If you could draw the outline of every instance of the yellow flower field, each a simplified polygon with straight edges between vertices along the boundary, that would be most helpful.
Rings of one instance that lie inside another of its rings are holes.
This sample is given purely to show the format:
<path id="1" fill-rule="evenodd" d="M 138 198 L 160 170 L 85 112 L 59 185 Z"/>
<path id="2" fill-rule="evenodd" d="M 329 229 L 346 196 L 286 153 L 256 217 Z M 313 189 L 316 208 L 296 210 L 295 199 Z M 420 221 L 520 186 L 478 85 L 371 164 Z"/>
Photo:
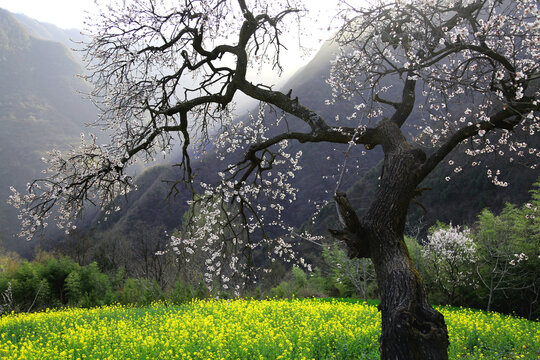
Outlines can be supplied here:
<path id="1" fill-rule="evenodd" d="M 134 308 L 115 306 L 91 309 L 74 309 L 28 314 L 17 314 L 0 317 L 0 359 L 235 359 L 377 359 L 380 330 L 380 317 L 376 307 L 359 302 L 308 300 L 273 300 L 269 301 L 235 300 L 231 301 L 199 301 L 183 306 L 170 306 L 158 304 L 145 308 Z M 467 309 L 441 308 L 447 322 L 451 340 L 450 359 L 538 359 L 540 352 L 540 323 L 496 314 L 488 314 Z"/>

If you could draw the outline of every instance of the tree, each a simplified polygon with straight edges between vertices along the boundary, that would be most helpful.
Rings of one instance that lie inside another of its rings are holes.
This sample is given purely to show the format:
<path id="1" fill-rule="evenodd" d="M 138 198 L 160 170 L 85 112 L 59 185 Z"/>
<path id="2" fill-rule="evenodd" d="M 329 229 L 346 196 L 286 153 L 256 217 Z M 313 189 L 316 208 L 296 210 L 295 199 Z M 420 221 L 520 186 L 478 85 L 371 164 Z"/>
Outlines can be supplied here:
<path id="1" fill-rule="evenodd" d="M 540 250 L 539 223 L 536 215 L 540 204 L 538 194 L 538 181 L 532 191 L 532 200 L 519 208 L 508 203 L 498 216 L 485 209 L 478 217 L 478 230 L 474 240 L 478 246 L 479 259 L 477 273 L 480 283 L 487 292 L 481 299 L 486 301 L 486 308 L 488 312 L 496 305 L 495 311 L 515 311 L 531 319 L 538 315 L 539 308 L 537 304 L 540 293 L 539 289 L 540 267 Z M 508 304 L 513 304 L 510 309 Z"/>
<path id="2" fill-rule="evenodd" d="M 420 184 L 456 147 L 464 148 L 471 157 L 488 153 L 507 153 L 513 161 L 537 152 L 513 134 L 534 135 L 539 129 L 538 108 L 539 16 L 535 1 L 461 0 L 414 0 L 377 3 L 369 8 L 356 8 L 344 2 L 340 17 L 345 23 L 335 39 L 343 50 L 334 63 L 329 81 L 334 90 L 333 102 L 343 98 L 355 106 L 356 112 L 337 123 L 307 108 L 297 97 L 248 80 L 248 66 L 269 63 L 279 72 L 281 68 L 282 33 L 304 13 L 294 1 L 283 2 L 206 0 L 185 2 L 176 8 L 166 9 L 163 3 L 151 0 L 139 0 L 104 13 L 94 26 L 92 40 L 86 48 L 94 90 L 92 94 L 102 112 L 95 124 L 113 132 L 110 143 L 100 146 L 93 135 L 77 149 L 65 155 L 55 151 L 48 157 L 49 177 L 30 184 L 27 196 L 14 192 L 10 201 L 22 209 L 23 236 L 30 236 L 41 227 L 56 206 L 61 210 L 57 218 L 61 227 L 69 229 L 87 200 L 104 208 L 116 197 L 132 190 L 133 184 L 125 169 L 141 155 L 151 160 L 161 152 L 170 152 L 177 133 L 182 147 L 181 165 L 187 185 L 209 197 L 216 193 L 223 203 L 234 203 L 234 207 L 213 207 L 229 219 L 230 243 L 246 254 L 253 250 L 260 238 L 264 248 L 272 238 L 278 243 L 277 253 L 287 250 L 284 240 L 260 225 L 278 226 L 284 202 L 294 201 L 296 191 L 286 184 L 298 166 L 298 157 L 285 151 L 294 143 L 363 144 L 368 151 L 380 144 L 384 153 L 383 171 L 370 206 L 360 218 L 350 206 L 345 193 L 336 193 L 336 202 L 344 228 L 331 233 L 345 243 L 350 257 L 369 257 L 373 261 L 381 297 L 382 326 L 381 355 L 383 359 L 447 359 L 448 336 L 443 316 L 429 305 L 423 283 L 410 258 L 403 236 L 408 206 L 421 192 Z M 193 139 L 208 144 L 210 131 L 217 131 L 216 144 L 225 150 L 221 159 L 229 161 L 215 186 L 193 184 L 193 171 L 188 150 Z M 263 114 L 251 124 L 233 124 L 231 118 L 231 101 L 240 92 L 291 116 L 285 121 L 304 125 L 268 133 Z M 506 185 L 494 169 L 490 174 L 498 185 Z M 411 127 L 420 131 L 412 138 L 406 137 Z M 265 203 L 274 215 L 265 217 Z M 208 264 L 220 272 L 218 264 Z"/>
<path id="3" fill-rule="evenodd" d="M 361 298 L 367 301 L 370 290 L 370 286 L 375 279 L 375 276 L 371 262 L 367 259 L 349 258 L 343 250 L 338 247 L 332 246 L 324 247 L 322 254 L 326 264 L 330 269 L 338 283 L 347 282 L 361 297 Z"/>
<path id="4" fill-rule="evenodd" d="M 174 279 L 172 282 L 165 276 L 167 271 L 174 268 L 170 262 L 170 256 L 157 255 L 166 248 L 166 241 L 164 236 L 165 230 L 162 226 L 151 226 L 139 220 L 132 226 L 133 232 L 130 239 L 132 258 L 134 272 L 138 278 L 144 278 L 151 281 L 156 281 L 160 286 L 162 290 L 169 284 L 174 283 Z"/>
<path id="5" fill-rule="evenodd" d="M 443 294 L 447 304 L 454 304 L 459 288 L 467 286 L 474 286 L 474 274 L 475 264 L 477 260 L 477 250 L 469 229 L 465 229 L 461 230 L 459 226 L 454 227 L 451 225 L 447 228 L 443 227 L 435 230 L 428 236 L 428 240 L 422 249 L 422 256 L 427 267 L 426 271 Z"/>

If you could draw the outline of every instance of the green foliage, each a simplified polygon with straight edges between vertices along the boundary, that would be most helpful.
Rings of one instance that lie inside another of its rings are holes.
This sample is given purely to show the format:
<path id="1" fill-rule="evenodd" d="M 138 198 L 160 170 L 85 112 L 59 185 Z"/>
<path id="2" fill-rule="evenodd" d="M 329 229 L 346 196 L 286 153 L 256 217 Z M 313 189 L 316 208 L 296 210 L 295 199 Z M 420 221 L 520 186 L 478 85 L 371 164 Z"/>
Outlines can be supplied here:
<path id="1" fill-rule="evenodd" d="M 330 285 L 333 290 L 331 296 L 346 297 L 357 296 L 365 299 L 377 297 L 377 290 L 373 265 L 371 259 L 350 259 L 346 254 L 344 250 L 336 246 L 325 246 L 322 253 L 325 264 L 329 267 L 330 273 Z"/>
<path id="2" fill-rule="evenodd" d="M 114 296 L 111 290 L 111 283 L 109 277 L 100 271 L 96 263 L 82 267 L 67 257 L 58 259 L 51 256 L 42 254 L 40 261 L 36 260 L 31 262 L 25 261 L 16 266 L 11 266 L 9 271 L 0 272 L 0 293 L 4 293 L 10 284 L 13 297 L 14 311 L 31 311 L 66 306 L 80 306 L 89 307 L 107 304 L 114 302 Z"/>
<path id="3" fill-rule="evenodd" d="M 294 266 L 291 271 L 287 276 L 286 279 L 273 288 L 271 288 L 268 295 L 272 298 L 293 298 L 328 297 L 328 288 L 327 279 L 323 278 L 319 270 L 317 269 L 312 273 L 308 274 L 298 267 Z"/>
<path id="4" fill-rule="evenodd" d="M 10 283 L 14 304 L 13 311 L 28 311 L 43 308 L 46 303 L 50 302 L 57 304 L 57 299 L 52 298 L 50 289 L 47 280 L 39 276 L 43 268 L 43 264 L 35 264 L 25 261 L 11 273 L 0 273 L 0 293 L 6 291 Z"/>
<path id="5" fill-rule="evenodd" d="M 46 260 L 42 267 L 39 268 L 40 270 L 38 277 L 47 281 L 52 297 L 58 300 L 58 304 L 53 305 L 58 306 L 66 303 L 65 291 L 64 287 L 66 279 L 71 272 L 78 269 L 80 266 L 68 258 L 65 257 L 60 259 L 50 258 Z"/>
<path id="6" fill-rule="evenodd" d="M 172 303 L 177 304 L 188 303 L 193 298 L 193 294 L 192 290 L 189 285 L 185 285 L 179 280 L 175 282 L 174 287 L 170 294 L 169 299 Z"/>
<path id="7" fill-rule="evenodd" d="M 97 263 L 94 262 L 80 269 L 81 288 L 83 297 L 80 306 L 90 307 L 98 305 L 109 304 L 112 302 L 113 298 L 110 278 L 106 274 L 102 273 L 98 267 Z"/>
<path id="8" fill-rule="evenodd" d="M 82 296 L 82 292 L 81 279 L 80 272 L 76 271 L 72 271 L 67 277 L 65 281 L 65 286 L 68 305 L 75 306 L 79 305 L 79 301 Z"/>
<path id="9" fill-rule="evenodd" d="M 194 283 L 185 283 L 177 280 L 172 288 L 164 291 L 156 280 L 132 278 L 126 276 L 126 271 L 122 268 L 111 274 L 104 273 L 96 261 L 83 267 L 66 257 L 56 258 L 47 253 L 41 252 L 37 260 L 18 262 L 16 258 L 11 261 L 4 261 L 5 267 L 0 273 L 0 295 L 6 293 L 9 286 L 9 292 L 13 299 L 13 311 L 20 312 L 36 311 L 48 308 L 55 308 L 67 306 L 74 307 L 92 307 L 106 305 L 118 302 L 127 305 L 147 305 L 155 301 L 165 300 L 175 303 L 186 303 L 194 299 L 204 299 L 210 296 L 207 289 L 202 282 Z M 0 306 L 4 305 L 0 297 Z"/>
<path id="10" fill-rule="evenodd" d="M 143 279 L 128 278 L 125 282 L 123 288 L 119 291 L 118 300 L 121 304 L 129 305 L 133 304 L 140 305 L 148 305 L 155 301 L 164 300 L 164 295 L 157 282 Z"/>
<path id="11" fill-rule="evenodd" d="M 540 222 L 538 218 L 538 212 L 540 208 L 540 182 L 537 182 L 531 192 L 531 201 L 519 207 L 509 204 L 497 215 L 486 209 L 478 216 L 476 241 L 479 246 L 480 262 L 477 272 L 479 278 L 483 286 L 477 294 L 481 302 L 489 310 L 493 309 L 506 312 L 515 312 L 529 318 L 537 318 L 540 314 L 540 305 L 536 302 L 540 295 Z"/>
<path id="12" fill-rule="evenodd" d="M 181 280 L 177 280 L 174 285 L 173 289 L 167 294 L 167 300 L 175 304 L 182 304 L 191 302 L 194 299 L 200 299 L 200 300 L 208 298 L 209 294 L 207 289 L 203 283 L 199 283 L 196 287 L 191 284 L 184 284 Z"/>

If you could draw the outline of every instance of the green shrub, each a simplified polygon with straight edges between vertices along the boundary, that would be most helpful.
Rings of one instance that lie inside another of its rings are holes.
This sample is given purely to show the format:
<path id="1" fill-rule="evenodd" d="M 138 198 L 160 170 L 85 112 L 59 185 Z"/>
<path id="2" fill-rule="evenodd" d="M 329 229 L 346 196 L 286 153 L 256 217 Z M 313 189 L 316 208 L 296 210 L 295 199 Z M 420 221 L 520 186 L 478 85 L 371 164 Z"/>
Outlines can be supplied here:
<path id="1" fill-rule="evenodd" d="M 152 281 L 145 279 L 128 278 L 125 282 L 123 288 L 118 293 L 118 300 L 121 304 L 128 305 L 148 305 L 155 301 L 164 300 L 164 294 L 156 281 Z"/>
<path id="2" fill-rule="evenodd" d="M 68 304 L 72 306 L 79 306 L 83 294 L 82 289 L 81 280 L 81 276 L 79 271 L 73 270 L 67 277 L 65 281 L 65 286 L 67 301 Z"/>
<path id="3" fill-rule="evenodd" d="M 286 278 L 287 279 L 271 289 L 270 288 L 269 297 L 274 298 L 291 298 L 295 297 L 299 298 L 318 297 L 328 297 L 327 283 L 318 270 L 311 274 L 307 274 L 301 269 L 297 267 L 293 267 L 291 271 Z"/>

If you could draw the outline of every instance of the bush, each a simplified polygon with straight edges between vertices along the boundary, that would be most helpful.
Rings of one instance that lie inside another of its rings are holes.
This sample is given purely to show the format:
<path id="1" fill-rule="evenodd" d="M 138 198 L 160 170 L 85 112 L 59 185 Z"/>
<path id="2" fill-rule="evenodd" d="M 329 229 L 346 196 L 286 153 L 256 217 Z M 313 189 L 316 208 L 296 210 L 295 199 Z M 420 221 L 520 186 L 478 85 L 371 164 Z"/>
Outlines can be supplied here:
<path id="1" fill-rule="evenodd" d="M 13 310 L 17 312 L 24 311 L 38 310 L 49 306 L 50 302 L 54 306 L 58 306 L 59 302 L 50 290 L 47 280 L 40 277 L 42 265 L 25 261 L 19 266 L 14 274 L 8 280 L 11 284 L 14 308 Z"/>
<path id="2" fill-rule="evenodd" d="M 119 291 L 117 300 L 122 304 L 127 305 L 148 305 L 155 301 L 164 300 L 164 296 L 159 285 L 156 281 L 152 281 L 145 279 L 128 278 L 125 282 L 123 288 Z"/>
<path id="3" fill-rule="evenodd" d="M 67 300 L 65 292 L 65 285 L 68 275 L 72 272 L 80 269 L 80 266 L 70 259 L 66 257 L 59 259 L 52 258 L 47 258 L 41 267 L 35 267 L 39 270 L 38 277 L 47 281 L 50 291 L 50 295 L 57 303 L 53 306 L 59 306 L 67 304 Z"/>
<path id="4" fill-rule="evenodd" d="M 80 272 L 73 270 L 67 277 L 65 281 L 65 286 L 67 301 L 68 304 L 72 306 L 76 306 L 80 305 L 80 303 L 82 296 L 82 289 Z"/>
<path id="5" fill-rule="evenodd" d="M 273 298 L 291 298 L 295 297 L 299 298 L 316 297 L 327 297 L 328 295 L 326 290 L 327 286 L 327 282 L 321 277 L 319 270 L 312 274 L 307 274 L 301 269 L 297 267 L 293 267 L 286 280 L 282 282 L 270 290 L 269 296 Z"/>
<path id="6" fill-rule="evenodd" d="M 111 290 L 111 282 L 108 276 L 100 271 L 96 263 L 83 267 L 66 257 L 59 259 L 54 258 L 49 255 L 45 256 L 40 254 L 41 261 L 23 262 L 15 266 L 11 266 L 10 271 L 4 271 L 0 273 L 0 294 L 6 292 L 10 283 L 13 302 L 13 310 L 17 312 L 25 311 L 25 312 L 65 306 L 79 306 L 90 307 L 113 303 L 114 295 Z"/>
<path id="7" fill-rule="evenodd" d="M 177 280 L 168 295 L 167 298 L 169 301 L 175 304 L 183 304 L 191 302 L 193 299 L 197 299 L 201 300 L 209 297 L 209 292 L 203 283 L 199 283 L 196 287 L 191 284 L 186 284 L 180 280 Z"/>

